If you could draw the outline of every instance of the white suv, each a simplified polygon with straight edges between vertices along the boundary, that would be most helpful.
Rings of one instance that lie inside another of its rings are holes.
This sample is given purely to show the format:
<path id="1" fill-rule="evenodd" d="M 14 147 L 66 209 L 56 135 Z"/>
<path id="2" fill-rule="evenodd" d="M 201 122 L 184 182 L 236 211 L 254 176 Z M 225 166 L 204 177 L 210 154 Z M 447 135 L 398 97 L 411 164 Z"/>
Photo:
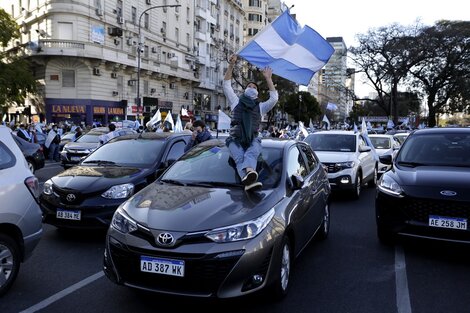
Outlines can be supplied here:
<path id="1" fill-rule="evenodd" d="M 39 186 L 37 178 L 32 174 L 20 149 L 12 137 L 11 130 L 4 126 L 0 126 L 0 240 L 0 296 L 6 293 L 13 283 L 18 273 L 20 267 L 20 263 L 25 261 L 29 257 L 41 238 L 42 234 L 42 214 L 38 204 Z"/>
<path id="2" fill-rule="evenodd" d="M 313 149 L 328 172 L 328 177 L 332 190 L 346 190 L 350 192 L 352 197 L 356 199 L 360 196 L 362 184 L 368 183 L 371 186 L 375 186 L 377 181 L 378 161 L 378 156 L 369 138 L 364 134 L 358 132 L 337 130 L 339 131 L 321 131 L 310 134 L 304 139 Z"/>

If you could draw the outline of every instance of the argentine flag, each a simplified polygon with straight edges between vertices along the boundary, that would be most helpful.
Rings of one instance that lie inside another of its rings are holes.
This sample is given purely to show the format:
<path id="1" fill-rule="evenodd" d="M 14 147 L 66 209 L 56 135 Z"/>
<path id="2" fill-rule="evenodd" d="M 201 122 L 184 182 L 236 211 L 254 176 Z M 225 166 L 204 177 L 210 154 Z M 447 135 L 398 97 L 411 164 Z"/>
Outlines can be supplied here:
<path id="1" fill-rule="evenodd" d="M 320 35 L 314 30 L 308 26 L 301 27 L 291 16 L 288 9 L 270 24 L 266 26 L 251 40 L 236 53 L 238 55 L 257 67 L 262 68 L 269 66 L 273 69 L 273 73 L 301 85 L 308 85 L 313 75 L 326 64 L 334 52 L 334 48 Z"/>

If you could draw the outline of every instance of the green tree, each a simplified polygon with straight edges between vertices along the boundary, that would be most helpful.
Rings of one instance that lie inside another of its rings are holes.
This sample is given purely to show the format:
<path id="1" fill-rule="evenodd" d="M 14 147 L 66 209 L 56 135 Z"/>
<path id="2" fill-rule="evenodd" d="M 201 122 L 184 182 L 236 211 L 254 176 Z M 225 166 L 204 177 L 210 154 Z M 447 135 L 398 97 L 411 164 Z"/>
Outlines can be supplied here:
<path id="1" fill-rule="evenodd" d="M 0 41 L 5 52 L 0 53 L 0 106 L 3 112 L 6 112 L 9 106 L 15 105 L 22 105 L 28 94 L 36 92 L 37 87 L 36 82 L 32 73 L 29 61 L 21 55 L 21 50 L 17 48 L 9 49 L 5 49 L 10 41 L 20 37 L 19 27 L 11 17 L 2 9 L 0 9 Z"/>
<path id="2" fill-rule="evenodd" d="M 285 112 L 292 116 L 298 121 L 302 121 L 305 125 L 309 124 L 310 119 L 318 121 L 320 116 L 322 113 L 317 99 L 308 92 L 304 91 L 300 91 L 300 92 L 288 94 L 285 100 L 284 108 Z"/>

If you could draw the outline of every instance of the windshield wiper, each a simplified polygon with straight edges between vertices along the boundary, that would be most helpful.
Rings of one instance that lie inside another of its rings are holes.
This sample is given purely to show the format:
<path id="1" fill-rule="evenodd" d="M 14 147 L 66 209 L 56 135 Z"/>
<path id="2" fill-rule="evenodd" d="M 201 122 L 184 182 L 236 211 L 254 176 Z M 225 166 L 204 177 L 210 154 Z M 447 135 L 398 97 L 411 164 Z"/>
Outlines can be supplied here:
<path id="1" fill-rule="evenodd" d="M 400 165 L 410 167 L 425 166 L 429 164 L 426 164 L 415 162 L 402 161 L 398 161 L 397 164 Z"/>
<path id="2" fill-rule="evenodd" d="M 187 184 L 193 186 L 212 187 L 241 187 L 244 185 L 237 183 L 222 182 L 214 181 L 205 181 L 201 182 L 191 182 Z"/>
<path id="3" fill-rule="evenodd" d="M 177 180 L 169 179 L 161 179 L 160 181 L 164 183 L 174 184 L 177 185 L 186 186 L 187 184 L 183 182 Z"/>
<path id="4" fill-rule="evenodd" d="M 84 161 L 83 163 L 97 164 L 100 165 L 107 165 L 105 164 L 115 165 L 116 163 L 112 161 L 102 160 L 90 160 L 88 161 Z"/>

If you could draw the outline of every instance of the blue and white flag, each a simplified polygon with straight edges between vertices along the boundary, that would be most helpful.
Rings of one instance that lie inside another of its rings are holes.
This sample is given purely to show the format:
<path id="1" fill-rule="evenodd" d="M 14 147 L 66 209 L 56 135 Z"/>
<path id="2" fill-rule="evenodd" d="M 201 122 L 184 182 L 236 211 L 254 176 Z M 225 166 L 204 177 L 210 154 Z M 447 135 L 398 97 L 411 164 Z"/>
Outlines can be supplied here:
<path id="1" fill-rule="evenodd" d="M 392 120 L 390 118 L 387 123 L 387 129 L 393 129 L 395 125 L 394 124 Z"/>
<path id="2" fill-rule="evenodd" d="M 237 52 L 238 55 L 257 67 L 262 68 L 269 66 L 273 69 L 273 73 L 301 85 L 308 85 L 313 75 L 326 64 L 334 52 L 334 48 L 319 34 L 314 30 L 308 26 L 301 27 L 289 13 L 288 9 L 270 24 L 266 26 L 254 37 Z"/>
<path id="3" fill-rule="evenodd" d="M 174 129 L 175 134 L 176 133 L 183 132 L 183 128 L 182 123 L 180 116 L 180 114 L 178 114 L 176 122 Z"/>
<path id="4" fill-rule="evenodd" d="M 328 102 L 326 108 L 328 110 L 334 111 L 334 110 L 338 109 L 338 106 L 336 104 Z"/>

